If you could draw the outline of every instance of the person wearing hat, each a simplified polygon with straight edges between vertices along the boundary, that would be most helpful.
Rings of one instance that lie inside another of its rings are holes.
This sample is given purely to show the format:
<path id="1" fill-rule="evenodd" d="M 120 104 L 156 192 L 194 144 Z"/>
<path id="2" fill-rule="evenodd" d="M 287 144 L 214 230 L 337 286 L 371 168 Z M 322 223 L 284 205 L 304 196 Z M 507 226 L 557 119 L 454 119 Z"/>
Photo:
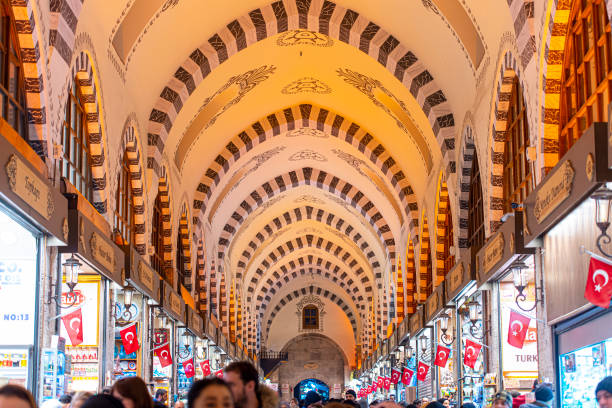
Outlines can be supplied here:
<path id="1" fill-rule="evenodd" d="M 304 402 L 304 407 L 307 408 L 311 405 L 322 401 L 322 397 L 315 391 L 311 390 L 306 395 Z"/>
<path id="2" fill-rule="evenodd" d="M 345 391 L 345 399 L 347 400 L 356 401 L 357 397 L 355 390 L 349 389 Z"/>
<path id="3" fill-rule="evenodd" d="M 492 408 L 512 408 L 513 404 L 513 400 L 512 395 L 508 392 L 504 390 L 500 391 L 494 395 L 492 404 Z"/>
<path id="4" fill-rule="evenodd" d="M 552 407 L 554 395 L 550 384 L 546 383 L 543 383 L 536 386 L 534 393 L 535 401 L 528 403 L 522 404 L 519 408 L 548 408 Z"/>
<path id="5" fill-rule="evenodd" d="M 608 376 L 598 383 L 595 392 L 596 399 L 598 404 L 600 408 L 612 408 L 612 376 Z"/>

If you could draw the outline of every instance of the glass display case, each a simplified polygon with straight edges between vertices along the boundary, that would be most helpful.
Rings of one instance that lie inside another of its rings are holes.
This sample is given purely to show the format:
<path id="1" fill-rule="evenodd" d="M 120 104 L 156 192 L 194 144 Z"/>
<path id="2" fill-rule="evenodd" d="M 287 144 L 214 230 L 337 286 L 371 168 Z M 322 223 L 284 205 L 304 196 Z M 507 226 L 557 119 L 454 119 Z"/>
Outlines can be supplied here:
<path id="1" fill-rule="evenodd" d="M 612 374 L 612 338 L 604 341 L 586 346 L 570 352 L 560 355 L 558 361 L 560 384 L 561 389 L 560 392 L 561 399 L 560 404 L 562 408 L 597 408 L 597 403 L 594 392 L 597 385 L 603 378 Z"/>

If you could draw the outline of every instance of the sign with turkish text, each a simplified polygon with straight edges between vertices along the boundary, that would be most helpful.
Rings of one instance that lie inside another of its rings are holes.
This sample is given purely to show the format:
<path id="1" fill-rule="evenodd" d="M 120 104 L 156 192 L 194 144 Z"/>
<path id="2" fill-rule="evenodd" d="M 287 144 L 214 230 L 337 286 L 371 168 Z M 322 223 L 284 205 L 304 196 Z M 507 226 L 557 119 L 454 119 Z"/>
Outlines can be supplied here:
<path id="1" fill-rule="evenodd" d="M 575 173 L 570 160 L 566 160 L 556 169 L 540 187 L 537 191 L 535 204 L 533 212 L 539 224 L 554 211 L 558 206 L 562 204 L 564 200 L 568 198 L 572 189 Z"/>
<path id="2" fill-rule="evenodd" d="M 14 193 L 18 196 L 40 215 L 49 221 L 55 210 L 55 204 L 48 184 L 26 165 L 23 161 L 13 154 L 10 157 L 5 167 L 9 186 Z"/>
<path id="3" fill-rule="evenodd" d="M 93 232 L 90 239 L 90 245 L 92 253 L 94 260 L 100 264 L 110 272 L 110 276 L 116 276 L 118 271 L 115 271 L 116 262 L 114 248 L 106 239 L 96 232 Z"/>
<path id="4" fill-rule="evenodd" d="M 154 277 L 156 272 L 151 268 L 144 262 L 141 259 L 138 263 L 137 272 L 139 281 L 143 284 L 145 288 L 149 290 L 153 294 L 155 291 Z"/>
<path id="5" fill-rule="evenodd" d="M 499 231 L 487 244 L 484 251 L 484 258 L 482 261 L 482 270 L 479 272 L 481 277 L 489 273 L 494 266 L 500 261 L 502 260 L 504 253 L 504 247 L 505 243 L 503 234 Z"/>

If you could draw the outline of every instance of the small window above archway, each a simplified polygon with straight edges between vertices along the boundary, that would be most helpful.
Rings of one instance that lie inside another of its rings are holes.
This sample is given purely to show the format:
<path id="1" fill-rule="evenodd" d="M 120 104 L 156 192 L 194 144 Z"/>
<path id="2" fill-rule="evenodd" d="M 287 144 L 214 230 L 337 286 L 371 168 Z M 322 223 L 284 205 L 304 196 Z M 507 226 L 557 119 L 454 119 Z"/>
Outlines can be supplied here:
<path id="1" fill-rule="evenodd" d="M 319 330 L 319 311 L 317 307 L 313 305 L 309 305 L 304 307 L 302 311 L 302 328 L 306 330 Z"/>
<path id="2" fill-rule="evenodd" d="M 325 314 L 325 305 L 321 299 L 313 294 L 310 294 L 303 297 L 297 304 L 297 308 L 296 315 L 298 319 L 298 329 L 300 332 L 309 331 L 316 331 L 318 332 L 323 330 L 323 318 Z"/>

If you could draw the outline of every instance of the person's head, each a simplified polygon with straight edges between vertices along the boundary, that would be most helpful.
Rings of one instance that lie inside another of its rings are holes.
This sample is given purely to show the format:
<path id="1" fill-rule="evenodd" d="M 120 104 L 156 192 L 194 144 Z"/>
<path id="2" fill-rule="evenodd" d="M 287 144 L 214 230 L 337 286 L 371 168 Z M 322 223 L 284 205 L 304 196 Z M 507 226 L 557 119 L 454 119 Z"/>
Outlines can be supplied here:
<path id="1" fill-rule="evenodd" d="M 608 376 L 598 383 L 595 392 L 596 399 L 598 404 L 600 408 L 612 408 L 612 376 Z"/>
<path id="2" fill-rule="evenodd" d="M 228 384 L 222 379 L 215 377 L 210 377 L 204 379 L 195 381 L 188 392 L 187 400 L 187 408 L 233 408 L 234 404 L 231 390 Z"/>
<path id="3" fill-rule="evenodd" d="M 229 364 L 224 370 L 224 378 L 231 390 L 236 408 L 241 408 L 245 407 L 248 401 L 252 401 L 257 398 L 257 394 L 259 390 L 259 383 L 257 371 L 253 365 L 246 361 L 240 361 Z"/>
<path id="4" fill-rule="evenodd" d="M 492 408 L 512 408 L 513 404 L 512 403 L 512 398 L 511 394 L 507 392 L 502 390 L 494 395 L 493 400 Z"/>
<path id="5" fill-rule="evenodd" d="M 429 402 L 426 406 L 426 408 L 444 408 L 444 406 L 438 401 L 431 401 L 433 402 Z"/>
<path id="6" fill-rule="evenodd" d="M 355 401 L 357 398 L 356 393 L 354 390 L 350 389 L 345 391 L 345 398 L 346 400 L 350 400 Z"/>
<path id="7" fill-rule="evenodd" d="M 409 404 L 405 407 L 408 408 L 417 408 L 417 407 L 413 402 L 413 404 Z"/>
<path id="8" fill-rule="evenodd" d="M 280 408 L 290 408 L 290 406 L 289 402 L 283 401 L 280 404 Z"/>
<path id="9" fill-rule="evenodd" d="M 0 388 L 0 408 L 36 408 L 36 404 L 33 396 L 28 390 L 18 385 L 8 384 Z"/>
<path id="10" fill-rule="evenodd" d="M 166 402 L 167 398 L 168 398 L 168 394 L 167 390 L 163 389 L 157 389 L 155 393 L 155 399 L 162 402 Z"/>
<path id="11" fill-rule="evenodd" d="M 418 399 L 417 399 L 413 402 L 413 406 L 414 404 L 416 408 L 421 408 L 422 404 L 422 400 Z"/>
<path id="12" fill-rule="evenodd" d="M 450 406 L 450 401 L 448 399 L 444 398 L 439 398 L 437 402 L 438 402 L 444 406 L 445 408 L 449 408 Z"/>
<path id="13" fill-rule="evenodd" d="M 344 405 L 345 408 L 360 408 L 360 407 L 359 403 L 356 400 L 346 399 L 340 402 Z M 327 405 L 326 406 L 327 408 Z"/>
<path id="14" fill-rule="evenodd" d="M 68 407 L 70 404 L 72 400 L 72 395 L 68 394 L 63 394 L 59 399 L 59 401 L 62 405 L 64 407 Z"/>
<path id="15" fill-rule="evenodd" d="M 554 395 L 551 388 L 548 384 L 539 384 L 534 391 L 535 400 L 540 403 L 547 405 L 550 407 L 552 406 Z"/>
<path id="16" fill-rule="evenodd" d="M 174 408 L 185 408 L 185 405 L 183 401 L 179 400 L 174 404 Z"/>
<path id="17" fill-rule="evenodd" d="M 93 394 L 89 392 L 85 392 L 81 391 L 82 392 L 77 392 L 73 397 L 70 406 L 70 408 L 81 408 L 82 405 L 84 401 L 93 395 Z"/>
<path id="18" fill-rule="evenodd" d="M 322 397 L 315 391 L 310 390 L 306 395 L 304 402 L 304 407 L 308 407 L 314 404 L 318 403 L 322 401 Z"/>
<path id="19" fill-rule="evenodd" d="M 473 403 L 469 402 L 463 404 L 462 403 L 461 408 L 476 408 L 476 407 Z"/>
<path id="20" fill-rule="evenodd" d="M 107 386 L 103 388 L 101 393 L 104 394 L 109 394 L 110 396 L 112 388 L 113 387 L 109 387 Z"/>
<path id="21" fill-rule="evenodd" d="M 152 401 L 146 385 L 140 377 L 128 377 L 116 381 L 112 388 L 112 395 L 121 401 L 125 408 L 152 408 Z"/>
<path id="22" fill-rule="evenodd" d="M 82 408 L 124 408 L 122 402 L 118 399 L 109 394 L 98 394 L 90 397 L 82 404 Z"/>

